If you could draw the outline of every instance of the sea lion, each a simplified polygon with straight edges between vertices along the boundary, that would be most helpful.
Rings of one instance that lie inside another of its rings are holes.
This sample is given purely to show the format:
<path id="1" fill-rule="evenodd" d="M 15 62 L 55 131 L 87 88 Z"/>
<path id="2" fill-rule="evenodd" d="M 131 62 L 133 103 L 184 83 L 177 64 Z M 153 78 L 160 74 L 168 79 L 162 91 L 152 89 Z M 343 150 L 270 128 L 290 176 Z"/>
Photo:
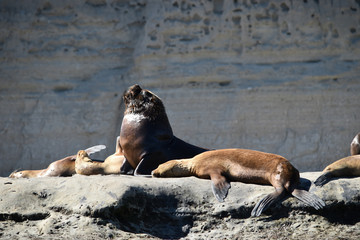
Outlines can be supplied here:
<path id="1" fill-rule="evenodd" d="M 124 158 L 120 144 L 120 137 L 117 137 L 116 142 L 116 148 L 115 153 L 107 157 L 103 162 L 90 159 L 90 158 L 87 152 L 83 150 L 80 150 L 77 155 L 75 163 L 75 170 L 77 174 L 88 175 L 93 175 L 100 174 L 104 175 L 115 174 L 120 174 L 120 169 L 124 162 Z"/>
<path id="2" fill-rule="evenodd" d="M 346 157 L 338 160 L 329 165 L 323 170 L 321 175 L 315 180 L 314 184 L 317 186 L 321 186 L 329 182 L 332 178 L 347 177 L 359 177 L 360 175 L 360 133 L 358 133 L 351 142 L 350 146 L 350 150 L 351 156 Z"/>
<path id="3" fill-rule="evenodd" d="M 172 160 L 160 165 L 152 172 L 152 176 L 157 177 L 179 177 L 194 176 L 205 179 L 211 179 L 211 184 L 213 193 L 218 201 L 223 202 L 227 195 L 231 181 L 237 181 L 247 183 L 271 185 L 275 188 L 275 192 L 268 195 L 258 202 L 250 214 L 253 216 L 258 216 L 275 202 L 283 200 L 287 195 L 291 195 L 316 209 L 322 208 L 325 204 L 322 200 L 315 195 L 299 188 L 299 173 L 297 169 L 291 165 L 289 161 L 281 156 L 274 154 L 244 149 L 223 149 L 204 152 L 190 159 Z"/>
<path id="4" fill-rule="evenodd" d="M 325 184 L 331 180 L 332 178 L 347 177 L 360 177 L 360 155 L 352 155 L 354 156 L 349 156 L 336 161 L 333 163 L 329 165 L 322 171 L 322 175 L 321 175 L 315 180 L 314 184 L 317 186 L 321 186 Z"/>
<path id="5" fill-rule="evenodd" d="M 123 98 L 125 105 L 125 110 L 120 133 L 120 143 L 126 160 L 122 168 L 123 172 L 135 169 L 134 175 L 150 175 L 151 171 L 155 169 L 160 164 L 172 159 L 189 158 L 208 150 L 187 143 L 173 135 L 173 132 L 166 113 L 165 108 L 160 98 L 149 90 L 143 89 L 138 85 L 133 85 L 123 94 Z"/>
<path id="6" fill-rule="evenodd" d="M 360 154 L 360 133 L 358 133 L 354 138 L 351 143 L 350 146 L 350 151 L 351 155 L 356 155 Z"/>
<path id="7" fill-rule="evenodd" d="M 75 174 L 75 160 L 77 155 L 72 155 L 64 158 L 63 159 L 52 162 L 46 169 L 36 170 L 30 170 L 16 171 L 10 174 L 9 178 L 23 178 L 44 177 L 71 176 Z M 103 145 L 97 145 L 84 150 L 90 155 L 96 152 L 100 151 L 106 147 Z"/>

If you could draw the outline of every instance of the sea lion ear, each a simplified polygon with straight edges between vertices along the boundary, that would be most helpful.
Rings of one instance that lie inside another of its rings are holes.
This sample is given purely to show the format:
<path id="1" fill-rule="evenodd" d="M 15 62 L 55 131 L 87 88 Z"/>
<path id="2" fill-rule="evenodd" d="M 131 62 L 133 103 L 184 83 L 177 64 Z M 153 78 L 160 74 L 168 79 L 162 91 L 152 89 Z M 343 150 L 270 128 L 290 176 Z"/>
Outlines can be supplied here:
<path id="1" fill-rule="evenodd" d="M 85 150 L 85 152 L 89 155 L 93 154 L 94 153 L 98 152 L 106 148 L 106 146 L 104 145 L 97 145 L 92 147 L 91 147 Z"/>
<path id="2" fill-rule="evenodd" d="M 224 202 L 224 200 L 226 197 L 231 186 L 229 182 L 226 179 L 226 178 L 220 175 L 211 176 L 211 184 L 213 193 L 216 198 L 219 202 Z"/>

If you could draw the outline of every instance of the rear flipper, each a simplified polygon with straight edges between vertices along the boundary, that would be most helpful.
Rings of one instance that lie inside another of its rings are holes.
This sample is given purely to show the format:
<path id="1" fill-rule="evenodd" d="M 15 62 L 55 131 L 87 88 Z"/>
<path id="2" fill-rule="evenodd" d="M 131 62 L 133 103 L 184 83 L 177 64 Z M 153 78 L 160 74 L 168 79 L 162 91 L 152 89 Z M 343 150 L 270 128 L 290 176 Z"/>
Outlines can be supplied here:
<path id="1" fill-rule="evenodd" d="M 291 194 L 298 199 L 303 202 L 310 206 L 314 207 L 317 211 L 318 210 L 324 207 L 325 205 L 324 201 L 317 196 L 307 191 L 298 189 L 294 189 L 294 190 Z"/>
<path id="2" fill-rule="evenodd" d="M 216 174 L 212 174 L 214 175 L 211 175 L 211 185 L 213 193 L 216 198 L 219 202 L 224 202 L 224 200 L 226 197 L 231 186 L 224 176 Z"/>
<path id="3" fill-rule="evenodd" d="M 332 176 L 328 173 L 325 173 L 323 174 L 316 179 L 314 183 L 317 186 L 323 186 L 325 184 L 330 181 L 331 177 Z"/>
<path id="4" fill-rule="evenodd" d="M 276 202 L 283 200 L 287 194 L 286 193 L 285 189 L 284 189 L 280 191 L 276 191 L 268 195 L 258 202 L 251 212 L 251 216 L 254 217 L 260 216 L 263 211 L 264 211 Z"/>
<path id="5" fill-rule="evenodd" d="M 89 156 L 94 153 L 98 152 L 106 148 L 106 146 L 104 145 L 98 145 L 91 147 L 85 150 L 85 151 Z"/>

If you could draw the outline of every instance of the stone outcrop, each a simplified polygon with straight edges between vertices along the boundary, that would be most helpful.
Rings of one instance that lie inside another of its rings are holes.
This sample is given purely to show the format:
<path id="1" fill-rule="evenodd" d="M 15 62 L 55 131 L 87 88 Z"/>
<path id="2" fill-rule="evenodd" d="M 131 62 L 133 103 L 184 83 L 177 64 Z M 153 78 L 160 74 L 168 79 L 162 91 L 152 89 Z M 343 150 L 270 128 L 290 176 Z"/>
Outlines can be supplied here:
<path id="1" fill-rule="evenodd" d="M 103 159 L 114 152 L 114 141 L 119 132 L 123 109 L 121 94 L 130 85 L 138 83 L 158 94 L 163 100 L 176 135 L 193 144 L 209 148 L 243 147 L 284 155 L 301 171 L 318 171 L 330 163 L 349 154 L 349 145 L 354 135 L 359 132 L 360 79 L 360 4 L 358 0 L 341 1 L 239 0 L 230 1 L 218 0 L 207 1 L 173 0 L 160 1 L 148 0 L 101 0 L 65 1 L 45 0 L 34 1 L 20 0 L 1 0 L 0 5 L 0 146 L 1 176 L 7 176 L 15 169 L 43 169 L 51 162 L 76 153 L 80 149 L 104 143 L 109 148 L 97 157 Z"/>
<path id="2" fill-rule="evenodd" d="M 301 184 L 326 202 L 326 208 L 316 211 L 296 199 L 291 197 L 265 211 L 260 217 L 252 218 L 250 213 L 256 202 L 269 193 L 273 191 L 273 187 L 233 182 L 226 201 L 220 204 L 212 194 L 209 180 L 204 180 L 193 177 L 162 179 L 114 175 L 104 176 L 81 176 L 49 178 L 21 179 L 0 178 L 0 239 L 120 239 L 287 239 L 353 239 L 360 235 L 360 178 L 334 180 L 320 188 L 309 184 L 319 176 L 319 172 L 301 173 Z"/>

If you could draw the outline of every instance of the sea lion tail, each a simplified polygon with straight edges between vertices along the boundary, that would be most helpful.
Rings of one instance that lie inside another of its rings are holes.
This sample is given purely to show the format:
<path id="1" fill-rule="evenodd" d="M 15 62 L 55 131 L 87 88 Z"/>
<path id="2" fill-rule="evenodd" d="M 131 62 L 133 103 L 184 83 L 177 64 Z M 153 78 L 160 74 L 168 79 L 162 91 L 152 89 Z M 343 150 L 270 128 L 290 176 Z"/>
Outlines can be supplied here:
<path id="1" fill-rule="evenodd" d="M 254 217 L 260 216 L 263 211 L 264 211 L 277 201 L 281 201 L 287 194 L 286 195 L 286 191 L 276 191 L 266 196 L 256 204 L 251 213 L 251 216 Z"/>
<path id="2" fill-rule="evenodd" d="M 317 186 L 322 186 L 327 183 L 330 179 L 330 178 L 329 174 L 325 173 L 326 174 L 323 174 L 316 179 L 314 183 Z"/>
<path id="3" fill-rule="evenodd" d="M 325 202 L 317 196 L 305 190 L 298 189 L 294 189 L 292 193 L 291 194 L 298 199 L 303 202 L 310 206 L 311 206 L 317 210 L 318 210 L 324 207 L 325 206 Z"/>
<path id="4" fill-rule="evenodd" d="M 106 146 L 104 145 L 96 145 L 94 146 L 89 148 L 84 151 L 89 155 L 93 154 L 94 153 L 98 152 L 104 149 L 106 149 Z"/>

